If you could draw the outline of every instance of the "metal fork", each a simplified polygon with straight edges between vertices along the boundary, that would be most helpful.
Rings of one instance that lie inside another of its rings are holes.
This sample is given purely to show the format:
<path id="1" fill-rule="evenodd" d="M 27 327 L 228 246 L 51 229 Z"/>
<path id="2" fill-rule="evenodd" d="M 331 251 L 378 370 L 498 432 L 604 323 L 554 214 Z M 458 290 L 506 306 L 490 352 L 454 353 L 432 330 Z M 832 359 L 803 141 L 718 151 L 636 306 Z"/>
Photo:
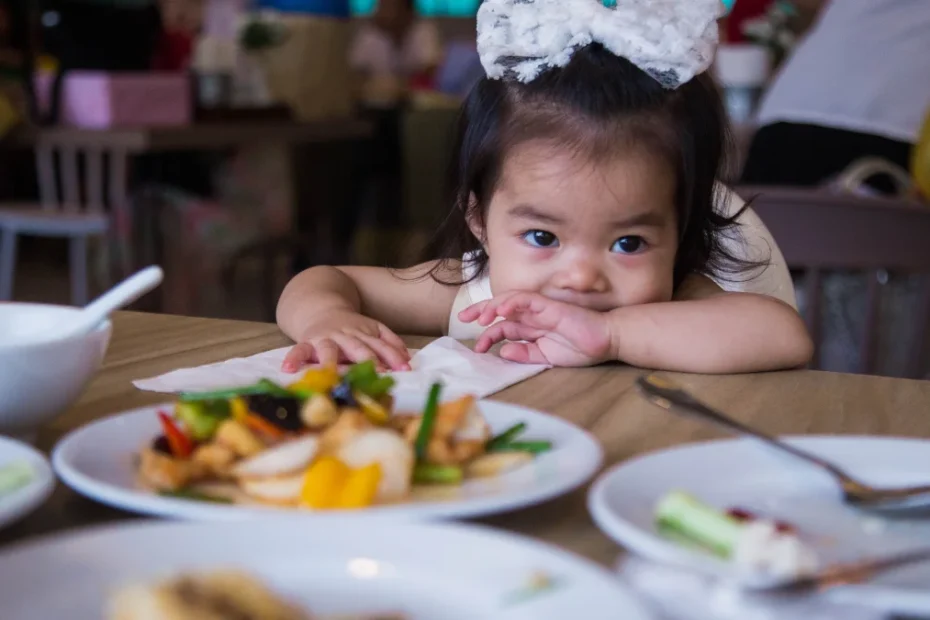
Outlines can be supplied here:
<path id="1" fill-rule="evenodd" d="M 793 578 L 777 584 L 777 589 L 784 590 L 804 590 L 811 589 L 820 590 L 842 585 L 853 585 L 867 582 L 880 573 L 897 568 L 930 560 L 930 549 L 919 549 L 881 558 L 868 559 L 831 565 L 810 576 Z"/>
<path id="2" fill-rule="evenodd" d="M 689 414 L 714 423 L 738 434 L 751 437 L 826 471 L 839 483 L 845 502 L 860 508 L 884 511 L 896 511 L 919 508 L 925 509 L 930 507 L 930 485 L 889 488 L 876 488 L 857 480 L 835 465 L 821 458 L 735 420 L 703 403 L 675 383 L 654 374 L 639 377 L 636 383 L 647 400 L 662 408 Z"/>

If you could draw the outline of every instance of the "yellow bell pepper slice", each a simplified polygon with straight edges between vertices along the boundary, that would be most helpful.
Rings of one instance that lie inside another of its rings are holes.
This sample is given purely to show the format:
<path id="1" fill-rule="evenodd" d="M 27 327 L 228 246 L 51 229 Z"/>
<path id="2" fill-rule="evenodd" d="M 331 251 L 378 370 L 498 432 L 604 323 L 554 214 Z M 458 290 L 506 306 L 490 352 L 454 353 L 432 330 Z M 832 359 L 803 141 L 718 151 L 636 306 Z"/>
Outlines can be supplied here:
<path id="1" fill-rule="evenodd" d="M 232 419 L 243 423 L 249 414 L 248 406 L 245 400 L 241 397 L 235 397 L 230 400 L 230 410 Z"/>
<path id="2" fill-rule="evenodd" d="M 373 463 L 352 471 L 341 491 L 338 502 L 338 507 L 345 509 L 355 509 L 362 508 L 373 505 L 382 476 L 380 463 Z"/>
<path id="3" fill-rule="evenodd" d="M 377 401 L 364 393 L 359 392 L 355 392 L 354 396 L 361 410 L 368 420 L 374 424 L 383 425 L 389 421 L 390 417 L 390 413 L 387 408 Z"/>
<path id="4" fill-rule="evenodd" d="M 305 389 L 317 393 L 324 393 L 330 391 L 340 383 L 340 377 L 336 366 L 328 366 L 307 370 L 299 380 L 289 386 L 290 389 Z"/>
<path id="5" fill-rule="evenodd" d="M 306 472 L 300 496 L 301 504 L 314 509 L 325 509 L 337 507 L 342 490 L 349 478 L 351 471 L 347 465 L 335 457 L 323 456 L 314 462 Z"/>

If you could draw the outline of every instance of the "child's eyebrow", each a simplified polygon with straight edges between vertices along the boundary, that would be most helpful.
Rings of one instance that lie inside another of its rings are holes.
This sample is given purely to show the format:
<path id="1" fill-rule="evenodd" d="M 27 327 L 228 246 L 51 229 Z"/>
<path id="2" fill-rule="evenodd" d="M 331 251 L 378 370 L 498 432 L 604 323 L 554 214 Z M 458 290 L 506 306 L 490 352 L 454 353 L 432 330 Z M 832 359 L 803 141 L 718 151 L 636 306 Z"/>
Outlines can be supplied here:
<path id="1" fill-rule="evenodd" d="M 525 204 L 520 204 L 509 209 L 508 214 L 513 217 L 520 218 L 529 219 L 544 223 L 553 224 L 562 224 L 565 220 L 562 218 L 542 211 L 531 205 Z"/>
<path id="2" fill-rule="evenodd" d="M 616 220 L 611 223 L 616 228 L 649 227 L 663 227 L 666 222 L 666 217 L 662 214 L 656 211 L 646 211 L 632 215 L 627 218 Z"/>

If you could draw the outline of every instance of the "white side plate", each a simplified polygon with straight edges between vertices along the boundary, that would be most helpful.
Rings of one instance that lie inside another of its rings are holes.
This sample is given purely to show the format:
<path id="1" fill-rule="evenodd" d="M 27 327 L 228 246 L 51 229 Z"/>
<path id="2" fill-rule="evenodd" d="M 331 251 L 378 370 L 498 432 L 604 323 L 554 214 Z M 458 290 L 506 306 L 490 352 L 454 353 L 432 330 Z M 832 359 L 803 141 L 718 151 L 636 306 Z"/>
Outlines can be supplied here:
<path id="1" fill-rule="evenodd" d="M 264 580 L 272 589 L 317 614 L 390 612 L 403 613 L 411 620 L 561 620 L 574 617 L 590 620 L 648 620 L 646 613 L 611 573 L 573 555 L 535 541 L 483 527 L 432 523 L 381 523 L 373 528 L 371 522 L 326 517 L 311 525 L 305 519 L 275 518 L 233 523 L 137 523 L 86 530 L 11 548 L 0 554 L 0 607 L 4 620 L 33 620 L 39 618 L 103 618 L 107 595 L 125 584 L 175 575 L 180 571 L 241 568 Z M 554 587 L 529 594 L 525 588 L 534 574 L 544 573 Z"/>
<path id="2" fill-rule="evenodd" d="M 35 477 L 26 485 L 0 497 L 0 528 L 13 523 L 34 510 L 48 499 L 54 489 L 55 483 L 55 476 L 46 458 L 37 450 L 26 444 L 8 437 L 0 436 L 0 468 L 12 463 L 24 461 L 29 464 L 35 473 Z"/>
<path id="3" fill-rule="evenodd" d="M 634 552 L 648 558 L 740 583 L 746 588 L 763 589 L 777 585 L 777 580 L 740 575 L 725 561 L 675 543 L 659 535 L 654 525 L 654 509 L 660 499 L 671 490 L 684 490 L 719 508 L 739 507 L 793 524 L 815 549 L 822 565 L 879 556 L 917 547 L 930 547 L 930 518 L 890 518 L 860 511 L 843 504 L 837 484 L 827 474 L 754 441 L 742 439 L 699 443 L 649 454 L 612 467 L 593 484 L 589 496 L 589 508 L 596 523 L 608 536 Z M 868 437 L 803 437 L 787 439 L 793 444 L 824 457 L 869 484 L 895 486 L 930 482 L 930 441 Z M 866 585 L 831 589 L 831 596 L 858 603 L 891 607 L 899 611 L 930 612 L 930 562 L 889 572 Z"/>

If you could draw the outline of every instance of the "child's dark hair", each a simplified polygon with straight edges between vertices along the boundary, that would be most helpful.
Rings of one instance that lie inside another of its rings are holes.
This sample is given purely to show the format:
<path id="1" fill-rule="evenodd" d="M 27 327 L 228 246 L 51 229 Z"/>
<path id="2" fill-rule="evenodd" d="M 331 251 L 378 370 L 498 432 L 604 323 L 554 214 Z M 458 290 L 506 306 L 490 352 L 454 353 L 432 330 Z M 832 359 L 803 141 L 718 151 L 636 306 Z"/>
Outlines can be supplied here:
<path id="1" fill-rule="evenodd" d="M 723 245 L 724 238 L 736 234 L 736 216 L 726 217 L 716 209 L 716 178 L 724 171 L 729 135 L 726 117 L 718 90 L 709 76 L 703 73 L 674 90 L 664 89 L 657 81 L 625 59 L 614 55 L 597 43 L 576 50 L 567 66 L 547 70 L 530 83 L 482 78 L 463 103 L 458 123 L 455 150 L 451 167 L 452 209 L 439 228 L 427 251 L 430 259 L 443 259 L 430 275 L 439 282 L 448 271 L 444 262 L 471 254 L 474 278 L 487 270 L 488 257 L 466 223 L 471 216 L 484 223 L 488 205 L 501 175 L 503 160 L 516 145 L 534 139 L 546 139 L 593 158 L 608 157 L 627 147 L 650 149 L 672 165 L 677 179 L 676 200 L 679 225 L 679 245 L 674 268 L 674 286 L 678 286 L 690 272 L 728 279 L 765 264 L 746 261 L 730 253 Z"/>

